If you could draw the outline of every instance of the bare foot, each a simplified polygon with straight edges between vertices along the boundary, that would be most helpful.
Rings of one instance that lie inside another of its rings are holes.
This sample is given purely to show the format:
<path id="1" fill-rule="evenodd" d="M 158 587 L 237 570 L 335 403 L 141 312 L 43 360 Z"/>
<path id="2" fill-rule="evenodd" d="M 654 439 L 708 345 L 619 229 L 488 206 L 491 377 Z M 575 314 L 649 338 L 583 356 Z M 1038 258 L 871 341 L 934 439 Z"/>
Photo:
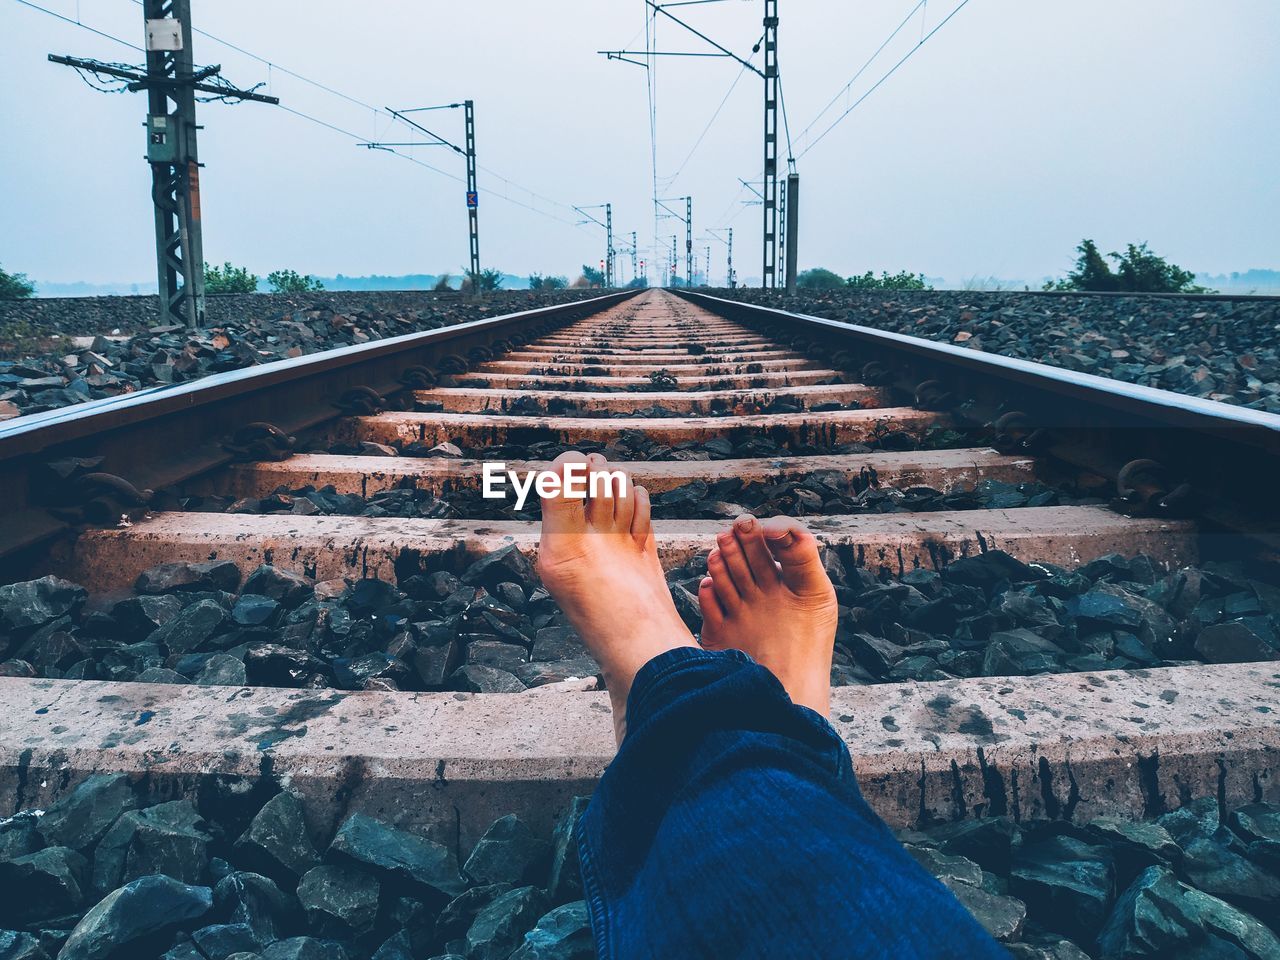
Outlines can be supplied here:
<path id="1" fill-rule="evenodd" d="M 708 557 L 708 576 L 701 581 L 699 599 L 704 619 L 701 640 L 705 649 L 739 649 L 775 674 L 794 701 L 827 716 L 829 708 L 831 666 L 838 615 L 835 591 L 819 557 L 817 540 L 802 524 L 792 518 L 776 517 L 762 521 L 745 515 L 717 537 L 717 546 Z"/>
<path id="2" fill-rule="evenodd" d="M 561 496 L 542 498 L 542 529 L 536 568 L 542 580 L 602 668 L 611 699 L 616 737 L 620 744 L 625 733 L 626 706 L 631 684 L 641 666 L 658 654 L 680 646 L 695 646 L 693 637 L 677 613 L 659 561 L 650 520 L 650 502 L 644 486 L 633 486 L 628 475 L 621 496 L 611 483 L 606 495 L 571 500 Z M 563 478 L 566 463 L 587 463 L 589 472 L 607 469 L 607 462 L 602 455 L 566 452 L 551 465 Z"/>

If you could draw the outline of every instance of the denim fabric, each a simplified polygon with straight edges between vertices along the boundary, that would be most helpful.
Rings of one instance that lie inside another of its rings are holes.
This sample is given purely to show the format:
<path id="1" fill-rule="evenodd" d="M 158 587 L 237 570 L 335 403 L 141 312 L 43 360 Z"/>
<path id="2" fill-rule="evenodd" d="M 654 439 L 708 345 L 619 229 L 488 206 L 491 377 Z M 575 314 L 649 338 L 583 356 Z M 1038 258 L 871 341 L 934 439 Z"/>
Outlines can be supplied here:
<path id="1" fill-rule="evenodd" d="M 687 647 L 669 651 L 646 663 L 634 681 L 627 708 L 627 734 L 577 827 L 581 869 L 600 960 L 711 958 L 775 960 L 837 958 L 963 958 L 1008 958 L 945 888 L 916 864 L 862 798 L 845 744 L 824 717 L 792 703 L 776 677 L 743 654 Z"/>

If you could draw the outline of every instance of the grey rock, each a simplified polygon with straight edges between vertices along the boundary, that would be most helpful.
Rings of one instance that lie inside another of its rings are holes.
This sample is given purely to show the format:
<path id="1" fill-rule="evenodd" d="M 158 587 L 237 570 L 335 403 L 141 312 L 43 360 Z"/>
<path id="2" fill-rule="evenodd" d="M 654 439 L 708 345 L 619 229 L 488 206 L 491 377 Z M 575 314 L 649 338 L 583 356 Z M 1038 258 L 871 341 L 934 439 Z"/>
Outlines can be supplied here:
<path id="1" fill-rule="evenodd" d="M 76 851 L 66 847 L 49 847 L 0 864 L 0 889 L 6 892 L 0 900 L 0 923 L 28 927 L 38 922 L 63 917 L 78 911 L 85 899 L 89 862 Z"/>
<path id="2" fill-rule="evenodd" d="M 539 919 L 535 927 L 525 935 L 524 942 L 511 956 L 510 960 L 594 960 L 596 953 L 587 907 L 584 901 L 578 900 L 555 908 Z"/>
<path id="3" fill-rule="evenodd" d="M 130 881 L 147 875 L 162 874 L 187 884 L 198 884 L 204 880 L 208 864 L 208 845 L 211 839 L 200 816 L 189 800 L 178 800 L 123 813 L 105 834 L 95 851 L 93 869 L 93 887 L 100 896 Z"/>
<path id="4" fill-rule="evenodd" d="M 194 678 L 196 685 L 213 685 L 244 686 L 247 682 L 247 674 L 245 662 L 229 654 L 219 653 L 212 655 Z"/>
<path id="5" fill-rule="evenodd" d="M 496 589 L 497 585 L 504 582 L 513 582 L 519 584 L 533 584 L 539 581 L 530 561 L 514 544 L 490 553 L 476 561 L 464 572 L 461 578 L 464 583 L 476 586 L 483 586 L 487 589 Z"/>
<path id="6" fill-rule="evenodd" d="M 200 920 L 212 907 L 212 891 L 206 887 L 187 885 L 166 876 L 146 876 L 138 879 L 110 893 L 89 911 L 75 927 L 58 956 L 58 960 L 103 960 L 120 956 L 145 956 L 154 943 L 168 935 L 172 930 Z"/>
<path id="7" fill-rule="evenodd" d="M 242 592 L 232 607 L 231 618 L 237 625 L 245 627 L 261 627 L 268 626 L 275 620 L 281 609 L 281 604 L 276 600 L 265 595 Z"/>
<path id="8" fill-rule="evenodd" d="M 227 611 L 213 599 L 202 599 L 187 607 L 148 636 L 147 642 L 163 645 L 170 654 L 184 654 L 202 648 L 227 618 Z"/>
<path id="9" fill-rule="evenodd" d="M 244 833 L 234 844 L 235 852 L 245 864 L 269 876 L 295 878 L 305 873 L 318 863 L 319 859 L 307 831 L 301 802 L 289 792 L 282 792 L 267 802 L 255 816 Z"/>
<path id="10" fill-rule="evenodd" d="M 1209 663 L 1239 663 L 1259 661 L 1271 661 L 1280 659 L 1280 651 L 1266 641 L 1249 625 L 1242 621 L 1233 621 L 1225 623 L 1209 625 L 1201 629 L 1194 642 L 1194 650 Z"/>
<path id="11" fill-rule="evenodd" d="M 522 647 L 515 644 L 494 640 L 477 639 L 467 643 L 465 656 L 467 664 L 477 664 L 496 668 L 514 674 L 519 667 L 529 662 L 528 652 Z"/>
<path id="12" fill-rule="evenodd" d="M 532 649 L 531 659 L 536 662 L 564 660 L 583 656 L 586 652 L 585 644 L 572 628 L 565 626 L 548 626 L 537 630 Z"/>
<path id="13" fill-rule="evenodd" d="M 532 883 L 544 880 L 551 844 L 535 836 L 530 828 L 515 815 L 507 815 L 493 823 L 477 843 L 463 867 L 464 874 L 476 883 Z"/>
<path id="14" fill-rule="evenodd" d="M 517 666 L 514 672 L 515 676 L 528 687 L 532 688 L 575 678 L 582 679 L 597 677 L 601 674 L 601 667 L 595 659 L 587 656 L 552 662 L 540 662 L 524 663 Z"/>
<path id="15" fill-rule="evenodd" d="M 956 897 L 965 908 L 994 939 L 1002 942 L 1016 940 L 1021 933 L 1027 912 L 1026 904 L 1013 897 L 990 893 L 981 887 L 944 876 L 941 881 Z"/>
<path id="16" fill-rule="evenodd" d="M 202 956 L 210 960 L 228 960 L 233 955 L 255 954 L 263 945 L 252 929 L 246 924 L 233 923 L 231 924 L 216 924 L 197 929 L 191 933 L 191 939 Z"/>
<path id="17" fill-rule="evenodd" d="M 1069 941 L 1060 940 L 1049 944 L 1006 943 L 1005 946 L 1013 960 L 1090 960 L 1089 955 Z"/>
<path id="18" fill-rule="evenodd" d="M 461 662 L 463 654 L 462 647 L 454 638 L 440 644 L 418 647 L 413 656 L 413 667 L 422 685 L 427 689 L 442 689 Z"/>
<path id="19" fill-rule="evenodd" d="M 209 561 L 193 563 L 177 562 L 160 564 L 141 573 L 135 584 L 135 592 L 139 594 L 162 594 L 176 592 L 203 591 L 218 591 L 235 592 L 240 582 L 240 572 L 236 564 L 230 561 Z"/>
<path id="20" fill-rule="evenodd" d="M 415 956 L 411 937 L 407 931 L 401 930 L 384 941 L 372 955 L 371 960 L 415 960 Z"/>
<path id="21" fill-rule="evenodd" d="M 514 675 L 504 670 L 477 664 L 469 664 L 459 667 L 449 678 L 448 685 L 450 689 L 479 693 L 517 693 L 526 690 L 525 685 Z"/>
<path id="22" fill-rule="evenodd" d="M 547 887 L 548 893 L 553 903 L 559 904 L 582 897 L 582 884 L 577 844 L 575 834 L 576 824 L 589 805 L 590 797 L 575 796 L 561 815 L 553 831 L 550 868 Z"/>
<path id="23" fill-rule="evenodd" d="M 38 816 L 31 812 L 21 812 L 11 817 L 0 820 L 0 861 L 7 861 L 38 851 L 44 844 L 37 829 Z"/>
<path id="24" fill-rule="evenodd" d="M 91 848 L 102 838 L 117 816 L 138 806 L 138 801 L 126 774 L 97 774 L 88 778 L 50 807 L 39 821 L 37 828 L 44 841 L 51 846 L 68 846 L 83 852 Z"/>
<path id="25" fill-rule="evenodd" d="M 327 940 L 321 940 L 310 937 L 296 937 L 274 943 L 264 948 L 261 954 L 261 960 L 348 960 L 348 955 L 339 943 Z"/>
<path id="26" fill-rule="evenodd" d="M 252 930 L 260 943 L 269 943 L 279 938 L 280 934 L 289 927 L 296 911 L 295 902 L 288 896 L 268 877 L 245 871 L 235 871 L 221 878 L 214 888 L 214 903 L 218 914 L 231 924 L 244 924 Z"/>
<path id="27" fill-rule="evenodd" d="M 923 868 L 933 876 L 945 882 L 949 880 L 977 887 L 981 887 L 983 880 L 983 870 L 977 863 L 965 857 L 948 855 L 933 848 L 907 843 L 904 848 Z"/>
<path id="28" fill-rule="evenodd" d="M 507 960 L 520 944 L 526 931 L 532 928 L 547 908 L 546 898 L 540 890 L 530 885 L 512 890 L 496 899 L 478 913 L 465 936 L 467 960 Z"/>
<path id="29" fill-rule="evenodd" d="M 287 608 L 293 608 L 314 595 L 314 581 L 298 573 L 268 564 L 264 564 L 255 569 L 244 582 L 241 593 L 261 595 L 274 600 Z"/>
<path id="30" fill-rule="evenodd" d="M 511 885 L 506 883 L 497 883 L 471 887 L 453 899 L 440 911 L 435 924 L 435 939 L 444 942 L 463 937 L 473 922 L 477 913 L 496 899 L 513 889 Z"/>
<path id="31" fill-rule="evenodd" d="M 1051 837 L 1023 846 L 1015 855 L 1009 881 L 1009 892 L 1024 902 L 1032 919 L 1074 940 L 1091 939 L 1103 923 L 1114 892 L 1114 870 L 1110 855 L 1105 847 L 1091 845 L 1066 835 Z"/>
<path id="32" fill-rule="evenodd" d="M 364 872 L 347 866 L 324 864 L 311 869 L 298 882 L 297 897 L 310 925 L 323 934 L 345 938 L 371 929 L 377 914 L 380 886 L 376 879 Z"/>
<path id="33" fill-rule="evenodd" d="M 8 930 L 0 930 L 0 960 L 49 960 L 49 955 L 41 946 L 39 940 L 30 933 Z"/>
<path id="34" fill-rule="evenodd" d="M 24 631 L 36 628 L 77 611 L 87 597 L 87 591 L 78 585 L 54 576 L 46 576 L 39 579 L 0 586 L 0 628 L 10 631 Z"/>
<path id="35" fill-rule="evenodd" d="M 370 817 L 357 813 L 348 818 L 337 831 L 329 849 L 329 858 L 358 865 L 386 880 L 412 884 L 444 899 L 455 897 L 464 889 L 465 883 L 460 876 L 454 854 L 449 848 L 417 835 L 396 829 Z"/>

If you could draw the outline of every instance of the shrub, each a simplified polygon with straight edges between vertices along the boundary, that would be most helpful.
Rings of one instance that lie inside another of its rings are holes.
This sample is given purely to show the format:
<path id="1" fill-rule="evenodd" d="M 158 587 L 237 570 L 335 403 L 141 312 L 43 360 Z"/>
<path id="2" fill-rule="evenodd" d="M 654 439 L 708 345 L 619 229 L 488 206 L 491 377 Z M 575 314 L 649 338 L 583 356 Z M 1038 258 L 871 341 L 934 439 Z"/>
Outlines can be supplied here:
<path id="1" fill-rule="evenodd" d="M 807 290 L 832 289 L 843 287 L 846 283 L 839 275 L 832 271 L 824 268 L 812 268 L 799 273 L 796 278 L 796 284 L 798 288 Z"/>
<path id="2" fill-rule="evenodd" d="M 1078 254 L 1074 270 L 1066 278 L 1048 281 L 1043 289 L 1065 291 L 1157 293 L 1194 293 L 1207 292 L 1205 288 L 1194 284 L 1194 273 L 1167 261 L 1150 250 L 1146 242 L 1127 245 L 1124 253 L 1112 252 L 1103 257 L 1092 239 L 1084 239 L 1076 249 Z M 1113 260 L 1117 268 L 1113 271 L 1107 259 Z"/>
<path id="3" fill-rule="evenodd" d="M 227 261 L 221 268 L 205 263 L 205 293 L 215 294 L 234 293 L 255 293 L 260 279 L 243 267 L 236 267 Z"/>
<path id="4" fill-rule="evenodd" d="M 446 273 L 438 277 L 432 289 L 434 292 L 443 292 L 452 291 L 451 276 Z"/>
<path id="5" fill-rule="evenodd" d="M 469 271 L 466 272 L 461 288 L 464 292 L 473 293 L 483 293 L 500 289 L 502 277 L 502 272 L 494 269 L 482 269 L 478 274 L 474 274 Z"/>
<path id="6" fill-rule="evenodd" d="M 0 299 L 23 299 L 31 297 L 35 291 L 34 286 L 23 273 L 16 273 L 10 274 L 0 267 Z"/>
<path id="7" fill-rule="evenodd" d="M 267 280 L 273 293 L 303 293 L 324 290 L 323 284 L 311 275 L 301 275 L 290 269 L 274 271 L 268 275 Z"/>
<path id="8" fill-rule="evenodd" d="M 925 282 L 924 274 L 914 274 L 904 271 L 891 275 L 886 271 L 882 271 L 881 275 L 878 279 L 871 271 L 867 271 L 864 275 L 847 278 L 846 285 L 849 289 L 862 290 L 932 290 L 931 286 Z"/>

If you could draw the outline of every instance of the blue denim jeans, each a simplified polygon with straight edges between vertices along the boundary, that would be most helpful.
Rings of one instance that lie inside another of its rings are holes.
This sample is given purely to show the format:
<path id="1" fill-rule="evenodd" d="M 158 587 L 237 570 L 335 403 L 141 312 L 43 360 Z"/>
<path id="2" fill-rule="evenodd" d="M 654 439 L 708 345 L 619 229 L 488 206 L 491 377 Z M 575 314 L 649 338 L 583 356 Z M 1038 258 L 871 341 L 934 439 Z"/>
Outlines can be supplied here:
<path id="1" fill-rule="evenodd" d="M 738 651 L 712 652 L 690 647 L 669 651 L 648 662 L 636 676 L 627 704 L 627 735 L 576 828 L 581 866 L 598 956 L 602 960 L 714 958 L 776 960 L 838 958 L 953 958 L 971 960 L 1008 957 L 944 887 L 920 868 L 861 797 L 846 746 L 828 722 L 813 711 L 793 704 L 774 675 Z"/>

